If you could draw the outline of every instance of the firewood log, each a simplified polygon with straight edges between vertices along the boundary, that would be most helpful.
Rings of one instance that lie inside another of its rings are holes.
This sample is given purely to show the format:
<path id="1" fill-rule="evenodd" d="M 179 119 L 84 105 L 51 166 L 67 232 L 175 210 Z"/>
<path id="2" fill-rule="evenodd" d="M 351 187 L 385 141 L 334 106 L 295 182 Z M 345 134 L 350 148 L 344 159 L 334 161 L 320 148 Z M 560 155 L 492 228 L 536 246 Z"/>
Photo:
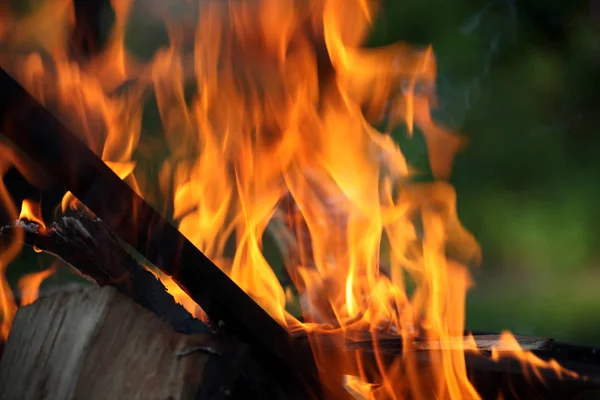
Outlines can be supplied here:
<path id="1" fill-rule="evenodd" d="M 218 335 L 221 342 L 229 341 L 236 344 L 227 347 L 241 354 L 247 347 L 217 326 L 217 330 L 213 331 L 201 321 L 195 318 L 167 292 L 162 283 L 149 271 L 140 265 L 112 232 L 106 227 L 102 221 L 81 211 L 72 216 L 64 216 L 44 229 L 38 223 L 21 220 L 0 228 L 0 244 L 6 241 L 14 240 L 16 232 L 21 229 L 24 244 L 59 258 L 89 280 L 101 286 L 108 285 L 166 322 L 177 332 L 187 334 Z M 278 382 L 274 380 L 270 371 L 265 371 L 252 359 L 246 357 L 236 384 L 239 389 L 236 398 L 260 399 L 290 398 L 290 393 L 285 393 Z M 42 291 L 47 298 L 64 289 L 60 286 Z M 216 383 L 221 382 L 218 368 L 212 368 L 212 373 L 216 374 Z M 229 368 L 228 363 L 222 363 L 225 368 Z M 233 380 L 237 374 L 229 374 Z M 0 358 L 2 354 L 2 342 L 0 348 Z M 206 398 L 213 398 L 214 393 Z M 297 394 L 292 392 L 292 397 Z"/>
<path id="2" fill-rule="evenodd" d="M 173 399 L 226 398 L 231 394 L 238 372 L 234 366 L 243 354 L 235 345 L 210 333 L 187 335 L 175 332 L 168 322 L 135 303 L 112 287 L 74 286 L 42 298 L 18 311 L 0 363 L 0 398 L 7 400 L 47 399 Z"/>

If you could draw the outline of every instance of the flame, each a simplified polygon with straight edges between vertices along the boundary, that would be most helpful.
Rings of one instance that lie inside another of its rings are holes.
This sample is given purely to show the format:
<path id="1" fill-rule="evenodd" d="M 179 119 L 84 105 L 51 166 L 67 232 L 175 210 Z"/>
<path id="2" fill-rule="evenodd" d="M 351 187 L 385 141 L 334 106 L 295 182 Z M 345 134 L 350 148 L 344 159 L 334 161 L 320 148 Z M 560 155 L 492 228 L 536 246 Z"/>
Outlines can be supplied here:
<path id="1" fill-rule="evenodd" d="M 21 211 L 18 219 L 25 219 L 39 224 L 41 228 L 45 229 L 46 227 L 45 223 L 44 223 L 41 211 L 41 203 L 29 199 L 25 199 L 22 203 Z"/>
<path id="2" fill-rule="evenodd" d="M 1 314 L 0 331 L 0 340 L 5 341 L 7 340 L 17 308 L 11 288 L 6 278 L 6 270 L 11 262 L 17 256 L 21 249 L 22 244 L 23 232 L 18 229 L 14 238 L 7 243 L 0 244 L 0 310 Z M 0 178 L 0 204 L 10 220 L 17 219 L 17 209 L 10 194 L 3 180 Z M 17 162 L 14 159 L 14 152 L 0 141 L 0 175 L 2 176 Z"/>
<path id="3" fill-rule="evenodd" d="M 45 270 L 33 273 L 28 274 L 21 277 L 17 285 L 19 288 L 21 294 L 20 307 L 28 305 L 32 303 L 38 298 L 39 294 L 39 289 L 42 282 L 57 271 L 55 266 L 51 266 Z"/>
<path id="4" fill-rule="evenodd" d="M 369 394 L 374 390 L 375 385 L 365 382 L 360 378 L 356 376 L 350 375 L 344 375 L 344 386 L 354 399 L 359 400 L 366 400 L 369 398 Z"/>
<path id="5" fill-rule="evenodd" d="M 207 321 L 206 315 L 202 309 L 173 281 L 171 277 L 165 274 L 159 270 L 144 266 L 149 271 L 157 277 L 163 284 L 167 290 L 168 293 L 172 295 L 175 301 L 181 305 L 196 318 Z"/>
<path id="6" fill-rule="evenodd" d="M 467 265 L 480 262 L 479 244 L 457 219 L 455 190 L 443 180 L 451 175 L 452 162 L 465 140 L 435 123 L 430 111 L 435 105 L 436 62 L 432 47 L 418 48 L 402 43 L 376 49 L 362 47 L 379 5 L 371 0 L 257 0 L 174 2 L 148 2 L 138 12 L 163 19 L 169 35 L 169 45 L 156 51 L 150 61 L 139 60 L 125 47 L 125 33 L 134 2 L 127 0 L 111 0 L 116 17 L 104 49 L 85 61 L 72 56 L 69 37 L 75 25 L 73 5 L 69 0 L 46 0 L 29 15 L 18 18 L 3 7 L 0 11 L 0 62 L 38 99 L 58 115 L 116 173 L 144 197 L 170 214 L 181 232 L 224 271 L 278 322 L 291 331 L 306 330 L 324 382 L 330 379 L 367 399 L 473 399 L 480 398 L 467 378 L 464 351 L 474 349 L 472 341 L 454 340 L 463 337 L 465 295 L 472 283 Z M 408 135 L 424 135 L 434 182 L 420 183 L 411 178 L 426 171 L 415 171 L 389 133 L 404 126 Z M 296 300 L 290 287 L 283 287 L 263 251 L 264 235 L 284 231 L 278 242 L 302 310 L 302 321 L 288 311 Z M 342 343 L 332 350 L 320 338 L 323 332 L 345 337 L 355 332 L 371 332 L 376 346 L 375 362 L 344 352 Z M 161 156 L 141 131 L 145 99 L 155 97 L 164 143 Z M 402 335 L 404 355 L 390 364 L 385 362 L 376 338 L 380 332 Z M 156 273 L 174 297 L 196 316 L 203 313 L 167 275 Z M 425 367 L 418 362 L 414 348 L 417 339 L 454 345 L 429 351 L 430 363 Z M 5 324 L 15 315 L 11 292 L 2 276 L 2 307 Z M 0 254 L 2 272 L 18 250 L 17 240 Z M 0 199 L 9 212 L 16 213 L 4 186 L 0 186 Z M 63 211 L 78 204 L 69 192 L 62 201 Z M 17 161 L 0 162 L 1 174 Z M 538 362 L 518 350 L 514 351 L 528 363 Z M 368 376 L 380 376 L 379 384 L 369 384 Z M 359 375 L 346 375 L 345 370 L 359 371 Z"/>
<path id="7" fill-rule="evenodd" d="M 569 377 L 572 378 L 577 378 L 578 374 L 563 367 L 555 360 L 551 359 L 547 361 L 540 358 L 530 352 L 524 352 L 517 340 L 510 332 L 504 331 L 501 335 L 498 344 L 492 348 L 492 359 L 497 362 L 508 357 L 516 358 L 521 364 L 522 369 L 525 373 L 529 381 L 533 380 L 534 378 L 540 382 L 544 382 L 543 371 L 553 372 L 559 378 Z"/>

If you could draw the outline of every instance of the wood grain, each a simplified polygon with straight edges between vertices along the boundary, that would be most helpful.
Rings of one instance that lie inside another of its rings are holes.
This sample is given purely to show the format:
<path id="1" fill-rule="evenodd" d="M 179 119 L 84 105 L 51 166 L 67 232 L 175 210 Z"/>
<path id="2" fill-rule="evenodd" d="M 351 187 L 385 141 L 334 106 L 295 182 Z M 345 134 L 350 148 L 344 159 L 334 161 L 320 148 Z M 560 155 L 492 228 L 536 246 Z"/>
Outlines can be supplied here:
<path id="1" fill-rule="evenodd" d="M 220 344 L 215 336 L 206 334 L 186 335 L 176 333 L 169 324 L 127 298 L 112 287 L 78 286 L 40 299 L 18 311 L 0 363 L 0 398 L 7 400 L 50 399 L 128 399 L 195 399 L 202 384 L 202 378 L 209 361 L 220 353 Z"/>

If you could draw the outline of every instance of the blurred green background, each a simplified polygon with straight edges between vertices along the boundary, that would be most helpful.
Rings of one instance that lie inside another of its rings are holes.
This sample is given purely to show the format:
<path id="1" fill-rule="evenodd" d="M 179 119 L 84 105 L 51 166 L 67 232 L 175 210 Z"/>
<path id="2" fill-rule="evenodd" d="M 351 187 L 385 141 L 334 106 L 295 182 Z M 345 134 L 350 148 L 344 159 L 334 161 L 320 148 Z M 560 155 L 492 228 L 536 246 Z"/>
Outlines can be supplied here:
<path id="1" fill-rule="evenodd" d="M 563 341 L 600 346 L 600 212 L 597 206 L 600 189 L 600 138 L 596 131 L 600 125 L 600 114 L 595 112 L 600 103 L 600 15 L 593 1 L 525 0 L 476 1 L 472 0 L 387 0 L 369 42 L 372 46 L 404 41 L 420 45 L 433 44 L 439 67 L 438 89 L 440 104 L 436 117 L 441 123 L 469 136 L 469 146 L 457 158 L 452 180 L 457 190 L 459 214 L 466 227 L 473 232 L 483 247 L 483 264 L 473 271 L 476 285 L 467 297 L 467 328 L 497 332 L 507 328 L 518 333 L 553 337 Z M 51 260 L 27 251 L 8 271 L 12 282 L 28 268 L 46 268 Z M 417 136 L 405 149 L 410 160 L 421 166 L 427 158 L 424 143 Z M 63 270 L 44 284 L 54 284 L 71 276 Z M 166 39 L 163 31 L 152 30 L 152 42 Z M 137 37 L 138 43 L 147 43 L 149 36 Z"/>
<path id="2" fill-rule="evenodd" d="M 596 2 L 547 0 L 543 2 L 532 0 L 475 1 L 471 0 L 390 0 L 385 3 L 371 40 L 373 46 L 401 40 L 423 45 L 432 44 L 438 61 L 440 106 L 437 115 L 439 121 L 469 137 L 469 147 L 457 157 L 452 179 L 458 194 L 459 215 L 465 226 L 473 232 L 483 248 L 483 263 L 474 273 L 476 285 L 467 298 L 467 327 L 476 330 L 498 331 L 505 329 L 524 334 L 547 336 L 570 342 L 600 345 L 600 230 L 598 204 L 600 192 L 600 137 L 597 133 L 600 123 L 600 17 Z M 409 158 L 424 159 L 424 147 L 411 146 Z"/>

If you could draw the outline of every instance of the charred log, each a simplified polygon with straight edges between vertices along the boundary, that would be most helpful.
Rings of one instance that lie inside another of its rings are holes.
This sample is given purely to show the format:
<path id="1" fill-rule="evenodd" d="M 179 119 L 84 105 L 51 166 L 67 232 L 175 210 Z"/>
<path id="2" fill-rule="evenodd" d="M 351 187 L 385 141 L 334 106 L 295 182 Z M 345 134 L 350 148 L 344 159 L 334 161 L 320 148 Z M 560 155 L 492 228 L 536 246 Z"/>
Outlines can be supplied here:
<path id="1" fill-rule="evenodd" d="M 596 349 L 559 343 L 549 338 L 516 335 L 515 338 L 521 348 L 529 351 L 544 361 L 555 360 L 565 369 L 561 372 L 538 366 L 520 359 L 512 352 L 505 350 L 500 346 L 500 334 L 474 334 L 471 339 L 466 336 L 443 342 L 426 339 L 415 339 L 410 345 L 410 349 L 406 350 L 402 337 L 390 334 L 367 332 L 349 333 L 309 333 L 319 344 L 320 352 L 330 352 L 332 357 L 339 356 L 340 349 L 354 359 L 361 359 L 363 370 L 373 372 L 368 378 L 369 382 L 376 385 L 381 382 L 382 377 L 374 372 L 382 367 L 399 374 L 398 379 L 402 378 L 402 368 L 388 368 L 399 363 L 400 357 L 410 351 L 426 375 L 428 368 L 436 357 L 436 352 L 452 350 L 461 351 L 470 340 L 477 348 L 465 351 L 465 362 L 469 379 L 483 399 L 497 399 L 500 394 L 505 399 L 591 399 L 600 394 L 600 351 Z M 345 366 L 344 374 L 359 376 L 360 372 L 354 368 L 356 364 Z M 293 335 L 300 342 L 310 340 L 306 333 L 300 332 Z M 491 349 L 498 348 L 499 359 L 493 359 Z M 386 378 L 394 380 L 393 375 Z"/>
<path id="2" fill-rule="evenodd" d="M 22 230 L 24 243 L 29 246 L 56 256 L 65 262 L 81 275 L 101 286 L 110 285 L 137 303 L 170 322 L 176 331 L 187 334 L 210 332 L 209 327 L 191 315 L 188 311 L 175 301 L 158 278 L 136 261 L 121 245 L 121 241 L 97 218 L 81 214 L 75 217 L 65 217 L 46 228 L 42 227 L 34 222 L 18 221 L 13 225 L 0 228 L 0 240 L 14 239 L 17 230 Z"/>

